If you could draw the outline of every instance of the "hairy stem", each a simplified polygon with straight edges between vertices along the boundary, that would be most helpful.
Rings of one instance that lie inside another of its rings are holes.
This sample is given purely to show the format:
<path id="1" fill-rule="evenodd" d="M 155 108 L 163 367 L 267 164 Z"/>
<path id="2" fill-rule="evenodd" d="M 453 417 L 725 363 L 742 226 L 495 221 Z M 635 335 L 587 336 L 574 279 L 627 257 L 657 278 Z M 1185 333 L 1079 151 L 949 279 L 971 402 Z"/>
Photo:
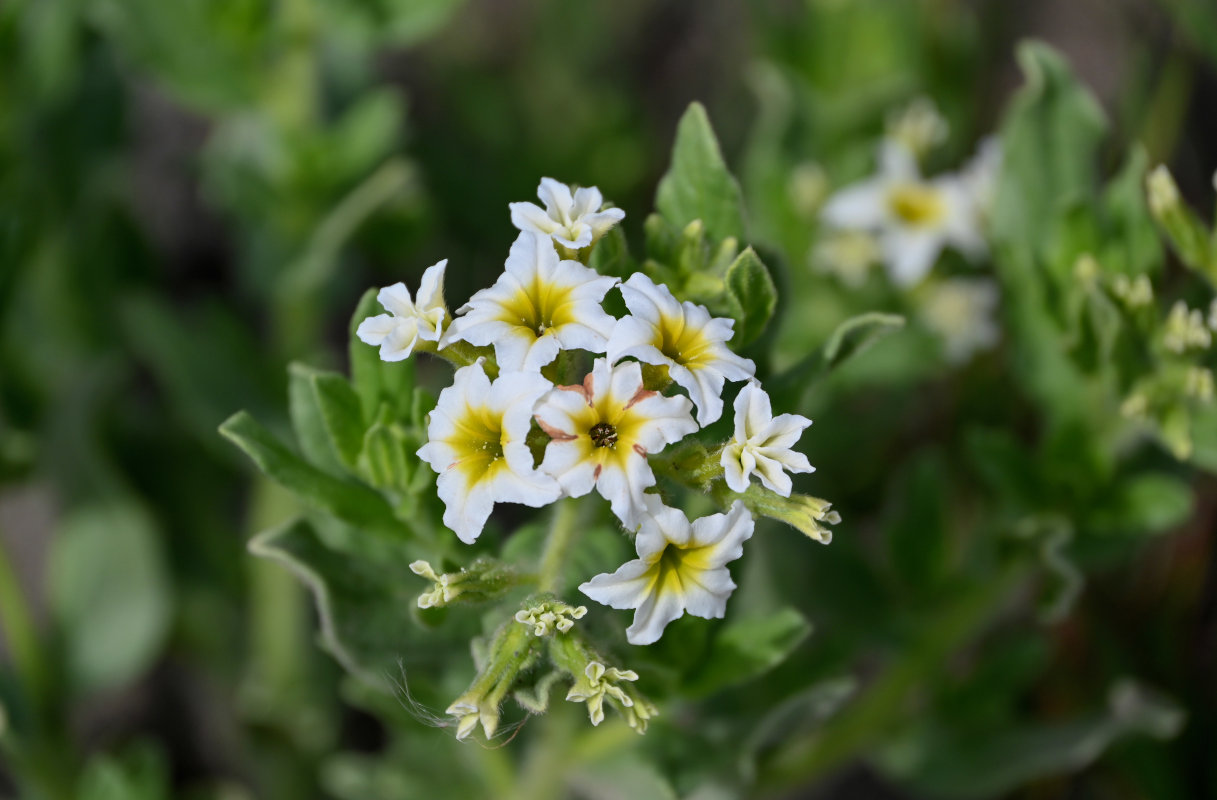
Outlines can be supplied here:
<path id="1" fill-rule="evenodd" d="M 566 563 L 569 550 L 574 540 L 579 516 L 575 499 L 568 498 L 558 502 L 555 506 L 551 520 L 551 526 L 542 555 L 538 578 L 538 592 L 555 592 L 560 586 L 563 569 Z"/>

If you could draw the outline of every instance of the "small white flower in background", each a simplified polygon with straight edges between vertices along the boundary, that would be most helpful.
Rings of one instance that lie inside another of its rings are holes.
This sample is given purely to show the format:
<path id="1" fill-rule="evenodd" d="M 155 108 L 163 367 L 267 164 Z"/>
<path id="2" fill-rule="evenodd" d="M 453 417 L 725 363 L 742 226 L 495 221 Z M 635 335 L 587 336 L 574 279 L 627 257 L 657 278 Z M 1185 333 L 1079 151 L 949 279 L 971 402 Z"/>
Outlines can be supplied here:
<path id="1" fill-rule="evenodd" d="M 457 718 L 456 740 L 465 740 L 475 729 L 480 721 L 486 739 L 492 738 L 497 728 L 500 717 L 497 703 L 488 702 L 486 698 L 477 696 L 471 692 L 459 698 L 448 707 L 445 713 Z"/>
<path id="2" fill-rule="evenodd" d="M 1000 328 L 995 318 L 1000 296 L 996 283 L 988 279 L 950 278 L 930 287 L 921 307 L 920 314 L 926 326 L 941 337 L 946 358 L 950 363 L 959 364 L 966 362 L 977 352 L 993 347 L 1000 340 Z"/>
<path id="3" fill-rule="evenodd" d="M 1152 305 L 1154 298 L 1154 291 L 1148 276 L 1143 274 L 1130 281 L 1126 275 L 1118 275 L 1113 279 L 1112 286 L 1113 293 L 1128 306 L 1133 309 Z"/>
<path id="4" fill-rule="evenodd" d="M 616 321 L 599 306 L 605 295 L 617 282 L 614 278 L 601 276 L 578 262 L 560 259 L 550 238 L 522 232 L 512 245 L 503 273 L 493 286 L 475 293 L 457 312 L 461 315 L 450 325 L 448 341 L 463 340 L 479 346 L 493 345 L 498 365 L 505 370 L 537 370 L 552 362 L 562 349 L 580 349 L 602 354 Z"/>
<path id="5" fill-rule="evenodd" d="M 540 637 L 547 636 L 555 632 L 566 633 L 573 627 L 575 621 L 582 619 L 588 613 L 585 606 L 572 606 L 559 601 L 546 601 L 519 611 L 513 617 L 518 622 L 533 629 L 533 636 Z"/>
<path id="6" fill-rule="evenodd" d="M 480 362 L 456 371 L 453 385 L 442 391 L 428 424 L 428 441 L 417 453 L 438 473 L 437 492 L 446 505 L 443 521 L 463 542 L 472 543 L 479 536 L 495 502 L 511 502 L 539 508 L 556 500 L 562 494 L 557 481 L 533 468 L 533 457 L 526 443 L 535 404 L 553 385 L 538 373 L 504 373 L 491 383 Z"/>
<path id="7" fill-rule="evenodd" d="M 789 497 L 793 482 L 784 470 L 794 473 L 805 473 L 814 471 L 805 455 L 791 449 L 806 428 L 812 424 L 811 420 L 795 414 L 784 414 L 773 417 L 769 395 L 757 384 L 747 383 L 735 400 L 735 432 L 722 451 L 720 462 L 724 469 L 724 480 L 731 491 L 742 492 L 747 490 L 750 475 L 756 474 L 764 486 L 783 497 Z"/>
<path id="8" fill-rule="evenodd" d="M 603 705 L 606 699 L 614 700 L 624 708 L 631 708 L 635 702 L 617 683 L 622 681 L 633 682 L 638 680 L 638 674 L 632 670 L 619 670 L 615 668 L 607 668 L 598 661 L 590 661 L 585 669 L 585 680 L 578 680 L 571 687 L 565 699 L 574 702 L 587 702 L 589 718 L 594 726 L 598 726 L 604 719 Z"/>
<path id="9" fill-rule="evenodd" d="M 541 208 L 530 202 L 510 203 L 512 225 L 520 230 L 550 237 L 559 245 L 572 251 L 578 251 L 592 244 L 624 218 L 626 212 L 617 208 L 603 208 L 604 202 L 600 191 L 594 187 L 583 187 L 572 192 L 570 187 L 551 178 L 542 178 L 537 193 L 545 208 Z"/>
<path id="10" fill-rule="evenodd" d="M 738 356 L 725 345 L 732 336 L 734 320 L 712 317 L 704 306 L 678 301 L 666 286 L 658 285 L 642 273 L 635 273 L 619 287 L 631 315 L 619 320 L 608 342 L 607 357 L 612 364 L 628 356 L 649 364 L 667 367 L 672 380 L 687 391 L 697 410 L 697 422 L 704 427 L 721 417 L 723 407 L 722 392 L 726 380 L 745 380 L 753 376 L 756 368 L 752 361 Z"/>
<path id="11" fill-rule="evenodd" d="M 699 518 L 691 524 L 683 511 L 666 507 L 655 495 L 646 495 L 646 515 L 635 541 L 639 558 L 626 563 L 613 573 L 598 575 L 578 588 L 593 600 L 618 609 L 636 608 L 633 624 L 627 629 L 627 640 L 634 645 L 651 644 L 659 639 L 667 625 L 685 613 L 708 619 L 724 617 L 727 600 L 736 587 L 725 564 L 742 556 L 742 543 L 752 536 L 755 521 L 742 502 L 736 501 L 727 513 Z"/>
<path id="12" fill-rule="evenodd" d="M 818 238 L 811 252 L 811 264 L 817 271 L 837 276 L 840 281 L 849 287 L 858 288 L 864 284 L 873 266 L 881 261 L 883 253 L 875 236 L 867 232 L 856 230 L 824 230 Z"/>
<path id="13" fill-rule="evenodd" d="M 887 120 L 887 137 L 905 147 L 919 159 L 923 159 L 937 146 L 946 141 L 949 133 L 949 126 L 946 120 L 939 112 L 933 101 L 925 97 L 914 99 L 908 106 L 890 115 Z"/>
<path id="14" fill-rule="evenodd" d="M 367 344 L 380 347 L 380 358 L 385 361 L 400 361 L 409 357 L 420 339 L 439 343 L 447 313 L 443 292 L 443 281 L 447 260 L 445 259 L 430 267 L 423 273 L 416 302 L 402 282 L 380 289 L 377 300 L 390 313 L 370 317 L 361 322 L 356 332 L 359 339 Z"/>
<path id="15" fill-rule="evenodd" d="M 634 361 L 612 366 L 604 359 L 597 359 L 582 385 L 556 387 L 542 398 L 536 409 L 536 421 L 550 437 L 540 469 L 555 478 L 569 497 L 585 496 L 594 488 L 609 502 L 614 513 L 629 529 L 638 526 L 645 490 L 656 482 L 646 457 L 698 430 L 691 416 L 692 405 L 686 397 L 666 397 L 644 388 L 640 365 Z"/>
<path id="16" fill-rule="evenodd" d="M 1165 323 L 1163 335 L 1163 345 L 1172 352 L 1181 354 L 1190 349 L 1204 350 L 1210 347 L 1212 342 L 1212 331 L 1206 325 L 1204 315 L 1199 309 L 1189 309 L 1185 302 L 1179 300 L 1172 308 Z"/>
<path id="17" fill-rule="evenodd" d="M 1192 367 L 1189 371 L 1186 379 L 1185 394 L 1202 402 L 1207 403 L 1212 401 L 1214 397 L 1214 377 L 1212 371 L 1206 368 L 1198 367 Z"/>
<path id="18" fill-rule="evenodd" d="M 923 180 L 910 150 L 895 142 L 886 141 L 880 149 L 880 172 L 874 177 L 841 189 L 827 201 L 821 217 L 829 226 L 840 229 L 869 231 L 878 234 L 888 272 L 893 282 L 902 287 L 914 286 L 927 275 L 945 246 L 951 246 L 972 260 L 982 257 L 987 249 L 971 190 L 958 175 L 945 175 Z"/>

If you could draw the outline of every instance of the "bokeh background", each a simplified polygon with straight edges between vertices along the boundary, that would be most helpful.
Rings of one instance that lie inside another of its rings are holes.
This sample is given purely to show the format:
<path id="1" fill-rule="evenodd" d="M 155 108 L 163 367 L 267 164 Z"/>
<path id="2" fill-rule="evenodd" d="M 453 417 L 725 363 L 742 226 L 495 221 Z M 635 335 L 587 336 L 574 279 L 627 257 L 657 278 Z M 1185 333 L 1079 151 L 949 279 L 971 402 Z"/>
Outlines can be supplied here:
<path id="1" fill-rule="evenodd" d="M 438 796 L 404 773 L 411 741 L 450 734 L 370 711 L 316 644 L 312 599 L 287 571 L 246 554 L 249 536 L 288 515 L 291 503 L 216 433 L 218 424 L 240 407 L 286 432 L 288 362 L 345 370 L 348 318 L 367 287 L 416 280 L 426 266 L 447 257 L 451 306 L 494 279 L 513 237 L 506 203 L 533 198 L 539 176 L 596 186 L 627 212 L 626 235 L 638 241 L 681 114 L 691 100 L 704 102 L 749 206 L 753 238 L 789 279 L 774 359 L 788 365 L 848 316 L 868 310 L 907 312 L 909 299 L 877 277 L 859 288 L 813 268 L 817 198 L 825 188 L 865 175 L 889 114 L 917 97 L 930 97 L 951 125 L 935 164 L 956 167 L 995 129 L 1022 79 L 1014 51 L 1029 36 L 1053 45 L 1101 102 L 1111 125 L 1099 159 L 1114 174 L 1133 144 L 1172 168 L 1188 201 L 1209 218 L 1217 158 L 1217 10 L 1206 0 L 757 0 L 566 2 L 555 0 L 9 0 L 0 4 L 0 449 L 1 790 L 8 796 L 59 798 L 400 798 Z M 799 410 L 817 419 L 802 445 L 819 471 L 806 485 L 846 518 L 827 549 L 790 536 L 764 553 L 765 583 L 808 616 L 815 633 L 758 686 L 712 698 L 715 710 L 697 737 L 661 732 L 654 745 L 668 773 L 723 754 L 757 779 L 746 791 L 797 797 L 1199 798 L 1217 793 L 1212 741 L 1217 737 L 1217 481 L 1151 448 L 1136 457 L 1172 476 L 1174 491 L 1152 496 L 1128 531 L 1109 521 L 1129 508 L 1070 481 L 1076 472 L 1065 451 L 1028 455 L 1029 490 L 1048 510 L 1108 510 L 1108 533 L 1080 550 L 1085 586 L 1063 617 L 1037 622 L 1028 589 L 959 595 L 948 578 L 973 538 L 986 536 L 995 514 L 968 453 L 1036 441 L 1037 401 L 1018 390 L 1005 345 L 960 367 L 930 354 L 932 340 L 913 326 Z M 804 760 L 797 745 L 854 685 L 881 679 L 890 695 L 833 732 L 840 751 Z M 660 789 L 642 782 L 620 795 L 627 771 L 580 783 L 576 797 L 645 796 Z M 1120 714 L 1131 679 L 1148 718 Z M 978 425 L 1007 433 L 976 445 Z M 465 770 L 449 748 L 435 764 Z M 732 720 L 748 720 L 748 737 L 734 739 Z M 681 797 L 702 784 L 674 782 Z M 1170 261 L 1166 281 L 1184 280 Z"/>

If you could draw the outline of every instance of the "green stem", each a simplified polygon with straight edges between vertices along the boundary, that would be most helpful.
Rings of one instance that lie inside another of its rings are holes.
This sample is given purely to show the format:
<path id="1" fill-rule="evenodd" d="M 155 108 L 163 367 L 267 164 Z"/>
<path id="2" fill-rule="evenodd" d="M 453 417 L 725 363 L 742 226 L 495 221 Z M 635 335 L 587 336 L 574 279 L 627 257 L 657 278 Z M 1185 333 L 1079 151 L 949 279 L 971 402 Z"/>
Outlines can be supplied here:
<path id="1" fill-rule="evenodd" d="M 889 665 L 860 698 L 813 735 L 785 743 L 765 764 L 761 778 L 762 788 L 769 793 L 778 793 L 812 781 L 866 753 L 895 727 L 906 713 L 905 700 L 930 672 L 941 668 L 943 661 L 974 638 L 1024 575 L 1023 568 L 1009 567 L 993 580 L 956 596 L 952 605 L 900 659 Z"/>
<path id="2" fill-rule="evenodd" d="M 541 559 L 538 577 L 538 592 L 555 592 L 560 586 L 562 573 L 570 547 L 575 537 L 578 518 L 578 509 L 575 500 L 569 498 L 560 501 L 556 504 L 551 520 L 550 530 Z"/>
<path id="3" fill-rule="evenodd" d="M 39 707 L 44 696 L 45 661 L 31 613 L 3 540 L 0 535 L 0 620 L 7 647 L 12 656 L 21 684 L 29 695 L 32 706 Z"/>

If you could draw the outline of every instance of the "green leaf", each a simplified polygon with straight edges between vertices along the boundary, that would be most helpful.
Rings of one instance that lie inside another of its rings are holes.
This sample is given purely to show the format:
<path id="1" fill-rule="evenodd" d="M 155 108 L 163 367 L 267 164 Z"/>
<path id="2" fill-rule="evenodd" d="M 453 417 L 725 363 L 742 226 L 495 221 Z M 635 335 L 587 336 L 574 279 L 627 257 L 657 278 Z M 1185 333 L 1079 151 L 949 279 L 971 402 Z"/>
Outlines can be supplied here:
<path id="1" fill-rule="evenodd" d="M 732 306 L 738 310 L 732 344 L 739 349 L 757 340 L 764 331 L 776 309 L 777 293 L 771 274 L 750 246 L 742 252 L 728 268 L 725 277 L 726 291 Z"/>
<path id="2" fill-rule="evenodd" d="M 1149 158 L 1141 146 L 1131 150 L 1122 170 L 1106 187 L 1101 202 L 1105 223 L 1104 227 L 1103 248 L 1096 254 L 1106 270 L 1133 276 L 1146 273 L 1157 273 L 1161 268 L 1163 260 L 1163 247 L 1146 202 L 1144 183 Z"/>
<path id="3" fill-rule="evenodd" d="M 1194 505 L 1194 494 L 1189 482 L 1166 473 L 1142 473 L 1124 482 L 1101 504 L 1089 522 L 1100 529 L 1151 534 L 1168 532 L 1187 521 L 1191 516 Z"/>
<path id="4" fill-rule="evenodd" d="M 149 745 L 138 745 L 130 748 L 119 757 L 108 754 L 99 755 L 91 759 L 81 772 L 75 796 L 79 800 L 168 800 L 173 796 L 168 766 L 161 752 Z"/>
<path id="5" fill-rule="evenodd" d="M 330 513 L 359 529 L 382 536 L 399 539 L 406 534 L 406 530 L 379 493 L 361 484 L 345 481 L 330 475 L 306 462 L 280 442 L 246 412 L 238 412 L 221 425 L 220 432 L 248 455 L 266 475 L 290 491 L 307 506 Z"/>
<path id="6" fill-rule="evenodd" d="M 905 318 L 899 315 L 876 312 L 869 312 L 845 320 L 834 331 L 821 349 L 811 354 L 774 379 L 771 385 L 771 396 L 781 400 L 780 407 L 797 407 L 802 396 L 817 382 L 831 371 L 864 352 L 891 334 L 905 327 Z"/>
<path id="7" fill-rule="evenodd" d="M 116 688 L 138 677 L 157 658 L 170 625 L 173 596 L 154 524 L 143 509 L 129 501 L 112 501 L 76 510 L 68 515 L 54 539 L 50 557 L 50 599 L 63 634 L 68 674 L 73 688 L 82 692 Z"/>
<path id="8" fill-rule="evenodd" d="M 1018 58 L 1027 82 L 1012 103 L 1001 128 L 1003 163 L 993 215 L 993 237 L 1009 246 L 1046 256 L 1055 245 L 1062 210 L 1093 196 L 1096 180 L 1097 150 L 1107 126 L 1101 106 L 1075 79 L 1064 60 L 1046 45 L 1030 41 L 1019 48 Z"/>
<path id="9" fill-rule="evenodd" d="M 1033 781 L 1052 776 L 1077 772 L 1092 764 L 1117 741 L 1136 734 L 1162 740 L 1173 738 L 1183 726 L 1184 714 L 1175 704 L 1147 693 L 1130 682 L 1120 682 L 1110 692 L 1107 708 L 1069 721 L 989 731 L 981 737 L 969 732 L 928 734 L 923 727 L 912 731 L 916 739 L 888 752 L 882 762 L 886 772 L 918 796 L 965 798 L 1002 796 Z"/>
<path id="10" fill-rule="evenodd" d="M 727 168 L 704 107 L 696 102 L 691 104 L 679 122 L 669 170 L 659 183 L 655 204 L 656 208 L 674 226 L 682 228 L 691 222 L 700 219 L 711 236 L 719 240 L 731 237 L 743 240 L 745 232 L 741 192 L 738 184 Z"/>
<path id="11" fill-rule="evenodd" d="M 588 266 L 600 274 L 625 279 L 636 269 L 630 254 L 627 240 L 621 225 L 616 225 L 595 244 L 588 259 Z"/>
<path id="12" fill-rule="evenodd" d="M 381 403 L 387 403 L 399 418 L 408 413 L 412 395 L 411 390 L 415 383 L 413 359 L 397 362 L 384 362 L 380 358 L 378 349 L 359 340 L 356 333 L 359 326 L 366 318 L 386 313 L 377 300 L 378 289 L 369 289 L 363 295 L 352 317 L 349 329 L 350 342 L 349 347 L 352 381 L 360 402 L 365 420 L 376 420 Z"/>
<path id="13" fill-rule="evenodd" d="M 902 493 L 893 518 L 886 526 L 888 549 L 894 571 L 907 591 L 917 593 L 932 589 L 942 574 L 946 552 L 947 500 L 947 466 L 935 451 L 926 451 L 919 455 L 903 482 Z"/>
<path id="14" fill-rule="evenodd" d="M 331 445 L 346 468 L 353 471 L 357 464 L 363 443 L 365 428 L 359 397 L 345 378 L 335 373 L 323 372 L 314 374 L 311 378 L 312 389 Z"/>
<path id="15" fill-rule="evenodd" d="M 399 674 L 399 666 L 428 657 L 413 645 L 423 633 L 409 618 L 419 593 L 426 588 L 425 583 L 413 579 L 408 566 L 413 559 L 405 549 L 381 542 L 360 556 L 327 548 L 310 527 L 302 521 L 294 521 L 262 533 L 250 541 L 249 550 L 253 555 L 278 561 L 294 573 L 310 588 L 316 602 L 321 626 L 320 643 L 345 669 L 371 685 L 388 689 Z"/>
<path id="16" fill-rule="evenodd" d="M 299 362 L 293 362 L 289 367 L 289 414 L 296 440 L 305 458 L 312 464 L 330 474 L 341 477 L 345 471 L 327 430 L 312 379 L 319 371 Z"/>
<path id="17" fill-rule="evenodd" d="M 753 679 L 781 663 L 810 633 L 811 625 L 799 612 L 791 608 L 786 608 L 765 617 L 737 620 L 723 627 L 714 638 L 699 670 L 690 675 L 682 688 L 683 692 L 694 697 L 709 695 L 726 687 Z"/>

